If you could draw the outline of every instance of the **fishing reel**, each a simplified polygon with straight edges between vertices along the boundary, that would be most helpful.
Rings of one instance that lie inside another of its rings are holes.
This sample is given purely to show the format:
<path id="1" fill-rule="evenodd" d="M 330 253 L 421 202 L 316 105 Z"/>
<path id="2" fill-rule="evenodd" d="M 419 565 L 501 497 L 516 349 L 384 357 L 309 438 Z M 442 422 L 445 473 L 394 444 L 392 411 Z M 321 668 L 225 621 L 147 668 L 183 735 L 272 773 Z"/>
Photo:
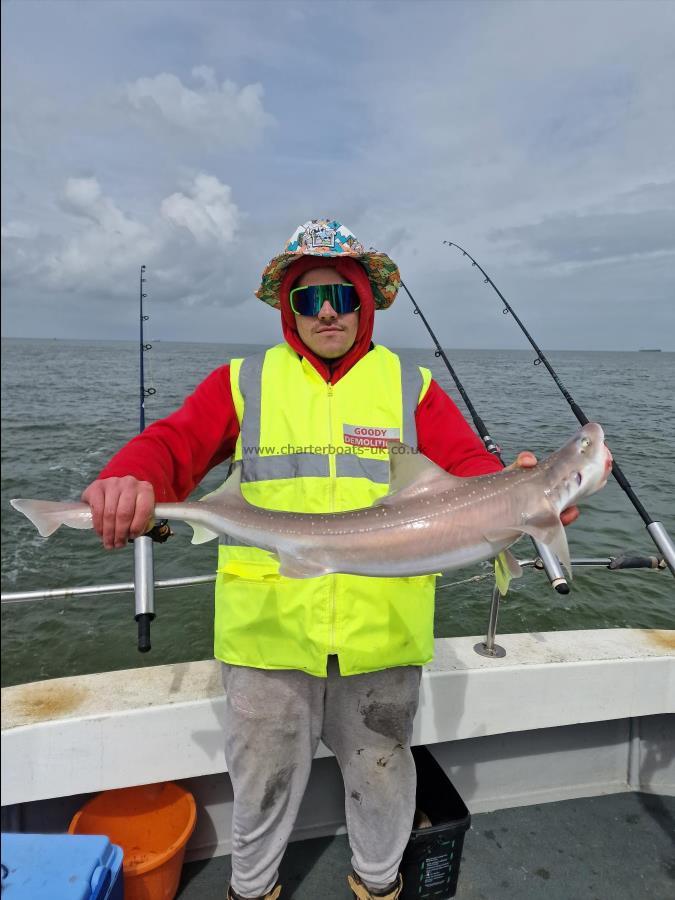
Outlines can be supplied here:
<path id="1" fill-rule="evenodd" d="M 168 520 L 164 519 L 157 522 L 146 534 L 146 536 L 150 537 L 153 542 L 160 543 L 165 543 L 169 537 L 173 536 L 174 534 L 169 525 Z"/>
<path id="2" fill-rule="evenodd" d="M 141 536 L 150 538 L 155 543 L 165 543 L 169 538 L 175 534 L 171 529 L 168 520 L 164 519 L 154 523 L 156 524 L 152 527 Z M 134 538 L 130 538 L 128 542 L 134 544 Z"/>

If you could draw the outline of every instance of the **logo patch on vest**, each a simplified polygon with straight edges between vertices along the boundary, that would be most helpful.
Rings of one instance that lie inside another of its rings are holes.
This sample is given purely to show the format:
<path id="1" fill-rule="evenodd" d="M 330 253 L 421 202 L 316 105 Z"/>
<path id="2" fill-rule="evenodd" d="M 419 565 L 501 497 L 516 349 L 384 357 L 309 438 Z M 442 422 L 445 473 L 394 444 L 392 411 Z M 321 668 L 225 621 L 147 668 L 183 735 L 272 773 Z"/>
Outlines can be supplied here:
<path id="1" fill-rule="evenodd" d="M 400 428 L 382 428 L 367 426 L 359 426 L 343 424 L 343 437 L 344 443 L 352 446 L 376 449 L 387 449 L 389 442 L 400 440 Z"/>

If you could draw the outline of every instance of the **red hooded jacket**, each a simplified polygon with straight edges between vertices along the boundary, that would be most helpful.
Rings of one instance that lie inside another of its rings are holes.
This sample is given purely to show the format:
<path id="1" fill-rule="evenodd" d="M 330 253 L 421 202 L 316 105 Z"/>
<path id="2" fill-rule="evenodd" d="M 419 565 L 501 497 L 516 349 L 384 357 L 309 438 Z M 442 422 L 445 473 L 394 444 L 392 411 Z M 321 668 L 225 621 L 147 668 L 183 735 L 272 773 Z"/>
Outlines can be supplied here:
<path id="1" fill-rule="evenodd" d="M 364 268 L 353 259 L 303 257 L 288 267 L 280 287 L 281 315 L 284 340 L 300 355 L 307 359 L 327 382 L 335 383 L 371 349 L 375 310 L 371 286 Z M 223 365 L 210 374 L 184 402 L 179 410 L 149 426 L 120 450 L 100 473 L 99 478 L 131 476 L 152 483 L 156 500 L 162 502 L 183 501 L 211 469 L 234 454 L 239 427 L 231 392 L 229 365 Z M 361 301 L 358 330 L 354 344 L 346 354 L 332 366 L 316 356 L 300 339 L 289 301 L 289 293 L 293 284 L 305 271 L 329 265 L 355 285 Z M 499 470 L 502 466 L 495 457 L 486 451 L 482 442 L 468 425 L 457 407 L 433 379 L 416 412 L 416 420 L 419 449 L 430 459 L 452 474 L 464 477 L 485 474 Z"/>

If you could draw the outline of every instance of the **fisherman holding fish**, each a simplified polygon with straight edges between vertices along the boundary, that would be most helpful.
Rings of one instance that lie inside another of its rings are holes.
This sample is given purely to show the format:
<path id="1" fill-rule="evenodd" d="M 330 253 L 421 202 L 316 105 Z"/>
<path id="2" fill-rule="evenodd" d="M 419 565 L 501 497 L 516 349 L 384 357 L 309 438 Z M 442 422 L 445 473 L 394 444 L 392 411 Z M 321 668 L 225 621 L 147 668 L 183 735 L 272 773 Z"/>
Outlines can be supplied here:
<path id="1" fill-rule="evenodd" d="M 321 514 L 360 510 L 382 500 L 389 488 L 389 450 L 407 443 L 449 474 L 466 478 L 497 472 L 501 468 L 429 373 L 372 341 L 374 313 L 392 305 L 400 284 L 399 269 L 386 254 L 365 249 L 347 228 L 335 221 L 313 220 L 298 227 L 286 246 L 265 268 L 257 298 L 280 311 L 284 341 L 263 353 L 223 365 L 206 378 L 175 413 L 149 427 L 119 451 L 83 495 L 106 549 L 118 548 L 148 530 L 155 504 L 183 502 L 212 467 L 232 459 L 233 483 L 254 509 Z M 410 745 L 422 667 L 432 659 L 435 576 L 394 577 L 333 574 L 311 550 L 275 555 L 264 542 L 220 535 L 215 603 L 215 657 L 221 661 L 226 697 L 225 755 L 234 790 L 230 898 L 278 898 L 278 867 L 293 827 L 320 739 L 334 752 L 344 777 L 347 826 L 353 857 L 348 883 L 356 898 L 398 897 L 403 887 L 399 867 L 413 824 L 416 776 Z M 524 452 L 510 468 L 528 470 L 537 464 L 533 454 Z M 579 514 L 573 505 L 560 516 L 565 525 Z M 396 573 L 395 560 L 389 561 L 382 543 L 383 566 Z"/>

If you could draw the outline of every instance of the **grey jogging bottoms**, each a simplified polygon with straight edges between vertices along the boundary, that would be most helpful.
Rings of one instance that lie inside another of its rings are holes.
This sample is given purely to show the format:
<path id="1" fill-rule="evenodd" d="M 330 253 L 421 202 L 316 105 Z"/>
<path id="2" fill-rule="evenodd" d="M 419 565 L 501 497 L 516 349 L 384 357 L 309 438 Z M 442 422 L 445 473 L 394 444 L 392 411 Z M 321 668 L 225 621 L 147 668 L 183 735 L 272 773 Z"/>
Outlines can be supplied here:
<path id="1" fill-rule="evenodd" d="M 291 834 L 310 773 L 311 764 L 320 739 L 335 754 L 345 783 L 345 808 L 353 868 L 371 890 L 383 889 L 395 881 L 403 852 L 411 832 L 414 814 L 416 778 L 410 746 L 413 721 L 418 706 L 421 666 L 400 667 L 360 675 L 340 676 L 336 657 L 329 657 L 328 678 L 316 677 L 297 670 L 274 671 L 222 664 L 223 682 L 226 690 L 225 755 L 234 790 L 232 837 L 232 888 L 242 897 L 263 897 L 277 882 L 279 864 Z"/>

